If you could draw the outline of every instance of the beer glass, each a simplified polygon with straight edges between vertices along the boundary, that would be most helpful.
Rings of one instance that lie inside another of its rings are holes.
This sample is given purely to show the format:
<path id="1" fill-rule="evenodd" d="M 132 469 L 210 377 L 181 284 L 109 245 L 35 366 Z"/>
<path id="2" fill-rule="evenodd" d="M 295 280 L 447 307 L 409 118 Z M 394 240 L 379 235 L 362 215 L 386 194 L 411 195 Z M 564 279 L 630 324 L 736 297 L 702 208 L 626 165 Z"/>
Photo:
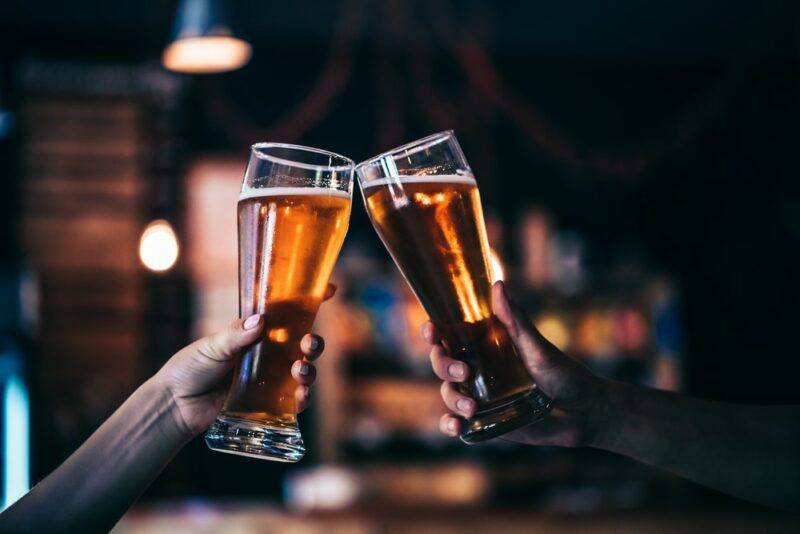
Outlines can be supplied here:
<path id="1" fill-rule="evenodd" d="M 357 165 L 356 170 L 366 208 L 373 225 L 391 256 L 443 338 L 444 345 L 451 356 L 470 365 L 470 381 L 456 386 L 477 401 L 477 412 L 463 427 L 461 439 L 468 443 L 486 440 L 540 419 L 551 407 L 550 400 L 537 388 L 503 326 L 492 312 L 489 249 L 478 188 L 472 172 L 452 131 L 445 131 L 394 149 Z"/>
<path id="2" fill-rule="evenodd" d="M 294 392 L 297 385 L 289 371 L 295 360 L 301 359 L 300 340 L 311 329 L 347 230 L 351 207 L 353 161 L 338 154 L 308 147 L 274 143 L 261 143 L 252 146 L 238 204 L 239 278 L 239 315 L 244 318 L 256 313 L 263 314 L 264 328 L 263 337 L 243 355 L 235 370 L 232 384 L 219 416 L 204 437 L 208 446 L 218 451 L 284 462 L 296 462 L 304 455 L 305 447 L 297 423 Z"/>

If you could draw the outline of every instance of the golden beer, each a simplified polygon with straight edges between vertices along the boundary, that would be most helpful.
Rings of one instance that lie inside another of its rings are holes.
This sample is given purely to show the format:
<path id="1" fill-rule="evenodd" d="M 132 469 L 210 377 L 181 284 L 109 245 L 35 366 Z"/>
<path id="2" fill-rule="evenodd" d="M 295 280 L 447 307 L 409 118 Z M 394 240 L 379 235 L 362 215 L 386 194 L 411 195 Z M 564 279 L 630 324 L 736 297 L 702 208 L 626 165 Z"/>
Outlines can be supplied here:
<path id="1" fill-rule="evenodd" d="M 252 145 L 238 203 L 239 269 L 239 312 L 242 319 L 257 313 L 262 315 L 263 335 L 239 358 L 227 397 L 218 416 L 205 435 L 206 444 L 213 450 L 274 461 L 295 462 L 302 458 L 306 450 L 297 422 L 295 393 L 297 386 L 291 375 L 291 368 L 295 361 L 303 358 L 299 341 L 309 332 L 324 295 L 349 222 L 354 164 L 350 159 L 326 150 L 297 145 L 267 142 Z"/>
<path id="2" fill-rule="evenodd" d="M 501 435 L 543 418 L 553 406 L 550 399 L 536 386 L 502 324 L 492 311 L 489 249 L 480 198 L 474 177 L 453 131 L 447 130 L 395 148 L 358 164 L 356 170 L 367 210 L 374 226 L 393 259 L 443 338 L 443 344 L 451 356 L 467 363 L 470 368 L 470 379 L 456 387 L 477 401 L 476 413 L 465 421 L 460 434 L 462 440 L 469 443 L 481 441 Z"/>
<path id="3" fill-rule="evenodd" d="M 514 396 L 529 391 L 533 386 L 531 379 L 501 323 L 492 313 L 489 250 L 479 193 L 472 176 L 420 176 L 401 178 L 392 181 L 376 180 L 367 183 L 363 190 L 368 211 L 378 233 L 401 271 L 444 339 L 444 344 L 452 356 L 468 363 L 472 371 L 471 381 L 459 385 L 463 392 L 476 399 L 483 410 Z"/>
<path id="4" fill-rule="evenodd" d="M 300 348 L 300 339 L 310 331 L 347 230 L 351 203 L 348 193 L 331 189 L 276 187 L 255 190 L 241 196 L 238 206 L 240 317 L 247 317 L 256 313 L 264 314 L 264 337 L 243 355 L 235 371 L 235 380 L 219 416 L 257 422 L 276 427 L 295 425 L 297 408 L 294 393 L 297 385 L 290 373 L 292 364 L 303 357 Z"/>

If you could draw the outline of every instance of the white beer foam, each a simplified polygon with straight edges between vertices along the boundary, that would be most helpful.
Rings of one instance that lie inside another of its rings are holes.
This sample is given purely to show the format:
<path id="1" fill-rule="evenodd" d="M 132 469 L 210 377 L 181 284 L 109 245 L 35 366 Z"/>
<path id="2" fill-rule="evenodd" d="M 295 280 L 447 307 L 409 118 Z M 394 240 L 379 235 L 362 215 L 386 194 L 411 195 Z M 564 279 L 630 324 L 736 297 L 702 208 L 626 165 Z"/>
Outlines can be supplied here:
<path id="1" fill-rule="evenodd" d="M 266 187 L 262 188 L 246 188 L 240 192 L 239 201 L 251 198 L 255 198 L 277 196 L 323 196 L 343 198 L 348 200 L 352 197 L 348 192 L 331 188 L 309 187 Z"/>
<path id="2" fill-rule="evenodd" d="M 398 183 L 402 184 L 421 183 L 457 183 L 478 186 L 473 175 L 418 175 L 416 176 L 402 176 L 383 178 L 361 182 L 362 188 L 366 189 L 371 187 L 384 186 Z"/>

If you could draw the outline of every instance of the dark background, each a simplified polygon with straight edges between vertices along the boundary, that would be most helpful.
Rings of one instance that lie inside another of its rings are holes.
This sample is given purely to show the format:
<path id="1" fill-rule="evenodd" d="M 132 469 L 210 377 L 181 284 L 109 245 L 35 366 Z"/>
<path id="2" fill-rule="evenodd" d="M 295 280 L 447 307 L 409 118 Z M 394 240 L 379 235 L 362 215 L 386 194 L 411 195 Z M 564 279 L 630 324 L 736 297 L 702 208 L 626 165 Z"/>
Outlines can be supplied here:
<path id="1" fill-rule="evenodd" d="M 241 151 L 255 140 L 267 139 L 321 146 L 359 159 L 440 129 L 455 129 L 481 185 L 486 206 L 513 229 L 519 210 L 533 202 L 547 207 L 562 226 L 580 231 L 591 244 L 589 259 L 596 266 L 628 254 L 670 273 L 681 289 L 686 335 L 687 389 L 692 395 L 769 404 L 799 401 L 796 317 L 799 293 L 796 262 L 800 240 L 800 196 L 797 133 L 800 122 L 800 7 L 792 1 L 554 2 L 418 2 L 302 2 L 230 1 L 235 24 L 254 46 L 253 60 L 240 71 L 209 77 L 186 77 L 188 90 L 181 110 L 182 154 Z M 0 104 L 13 107 L 22 96 L 16 75 L 21 64 L 30 60 L 128 64 L 157 63 L 170 32 L 176 1 L 144 0 L 133 2 L 6 2 L 0 9 L 3 91 Z M 0 207 L 4 267 L 11 268 L 21 260 L 16 236 L 19 182 L 12 141 L 3 142 L 4 191 Z M 297 120 L 291 111 L 322 80 L 327 91 L 307 120 Z M 350 233 L 378 246 L 362 209 L 355 207 Z"/>

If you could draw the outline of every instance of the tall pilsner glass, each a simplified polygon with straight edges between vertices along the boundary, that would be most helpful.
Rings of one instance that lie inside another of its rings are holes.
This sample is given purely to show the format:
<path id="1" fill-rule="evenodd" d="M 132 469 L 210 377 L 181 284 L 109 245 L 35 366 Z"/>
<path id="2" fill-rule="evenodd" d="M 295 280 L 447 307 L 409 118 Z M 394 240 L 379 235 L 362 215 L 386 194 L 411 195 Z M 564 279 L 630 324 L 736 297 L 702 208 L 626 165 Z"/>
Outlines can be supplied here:
<path id="1" fill-rule="evenodd" d="M 536 387 L 501 323 L 492 313 L 489 250 L 479 193 L 474 176 L 452 131 L 445 131 L 392 150 L 357 165 L 356 169 L 367 211 L 376 230 L 393 259 L 443 338 L 445 346 L 451 356 L 470 364 L 471 380 L 457 387 L 477 401 L 477 412 L 463 427 L 461 439 L 468 443 L 486 440 L 540 419 L 550 410 L 550 400 Z"/>
<path id="2" fill-rule="evenodd" d="M 297 385 L 291 377 L 290 369 L 294 361 L 301 358 L 300 340 L 311 328 L 347 230 L 351 208 L 353 161 L 338 154 L 312 148 L 285 144 L 264 143 L 253 145 L 244 178 L 238 205 L 239 273 L 239 313 L 244 318 L 256 313 L 264 314 L 265 327 L 262 338 L 244 354 L 235 370 L 234 379 L 221 412 L 205 437 L 207 445 L 213 450 L 277 461 L 296 462 L 304 455 L 305 449 L 297 423 L 294 392 Z"/>

